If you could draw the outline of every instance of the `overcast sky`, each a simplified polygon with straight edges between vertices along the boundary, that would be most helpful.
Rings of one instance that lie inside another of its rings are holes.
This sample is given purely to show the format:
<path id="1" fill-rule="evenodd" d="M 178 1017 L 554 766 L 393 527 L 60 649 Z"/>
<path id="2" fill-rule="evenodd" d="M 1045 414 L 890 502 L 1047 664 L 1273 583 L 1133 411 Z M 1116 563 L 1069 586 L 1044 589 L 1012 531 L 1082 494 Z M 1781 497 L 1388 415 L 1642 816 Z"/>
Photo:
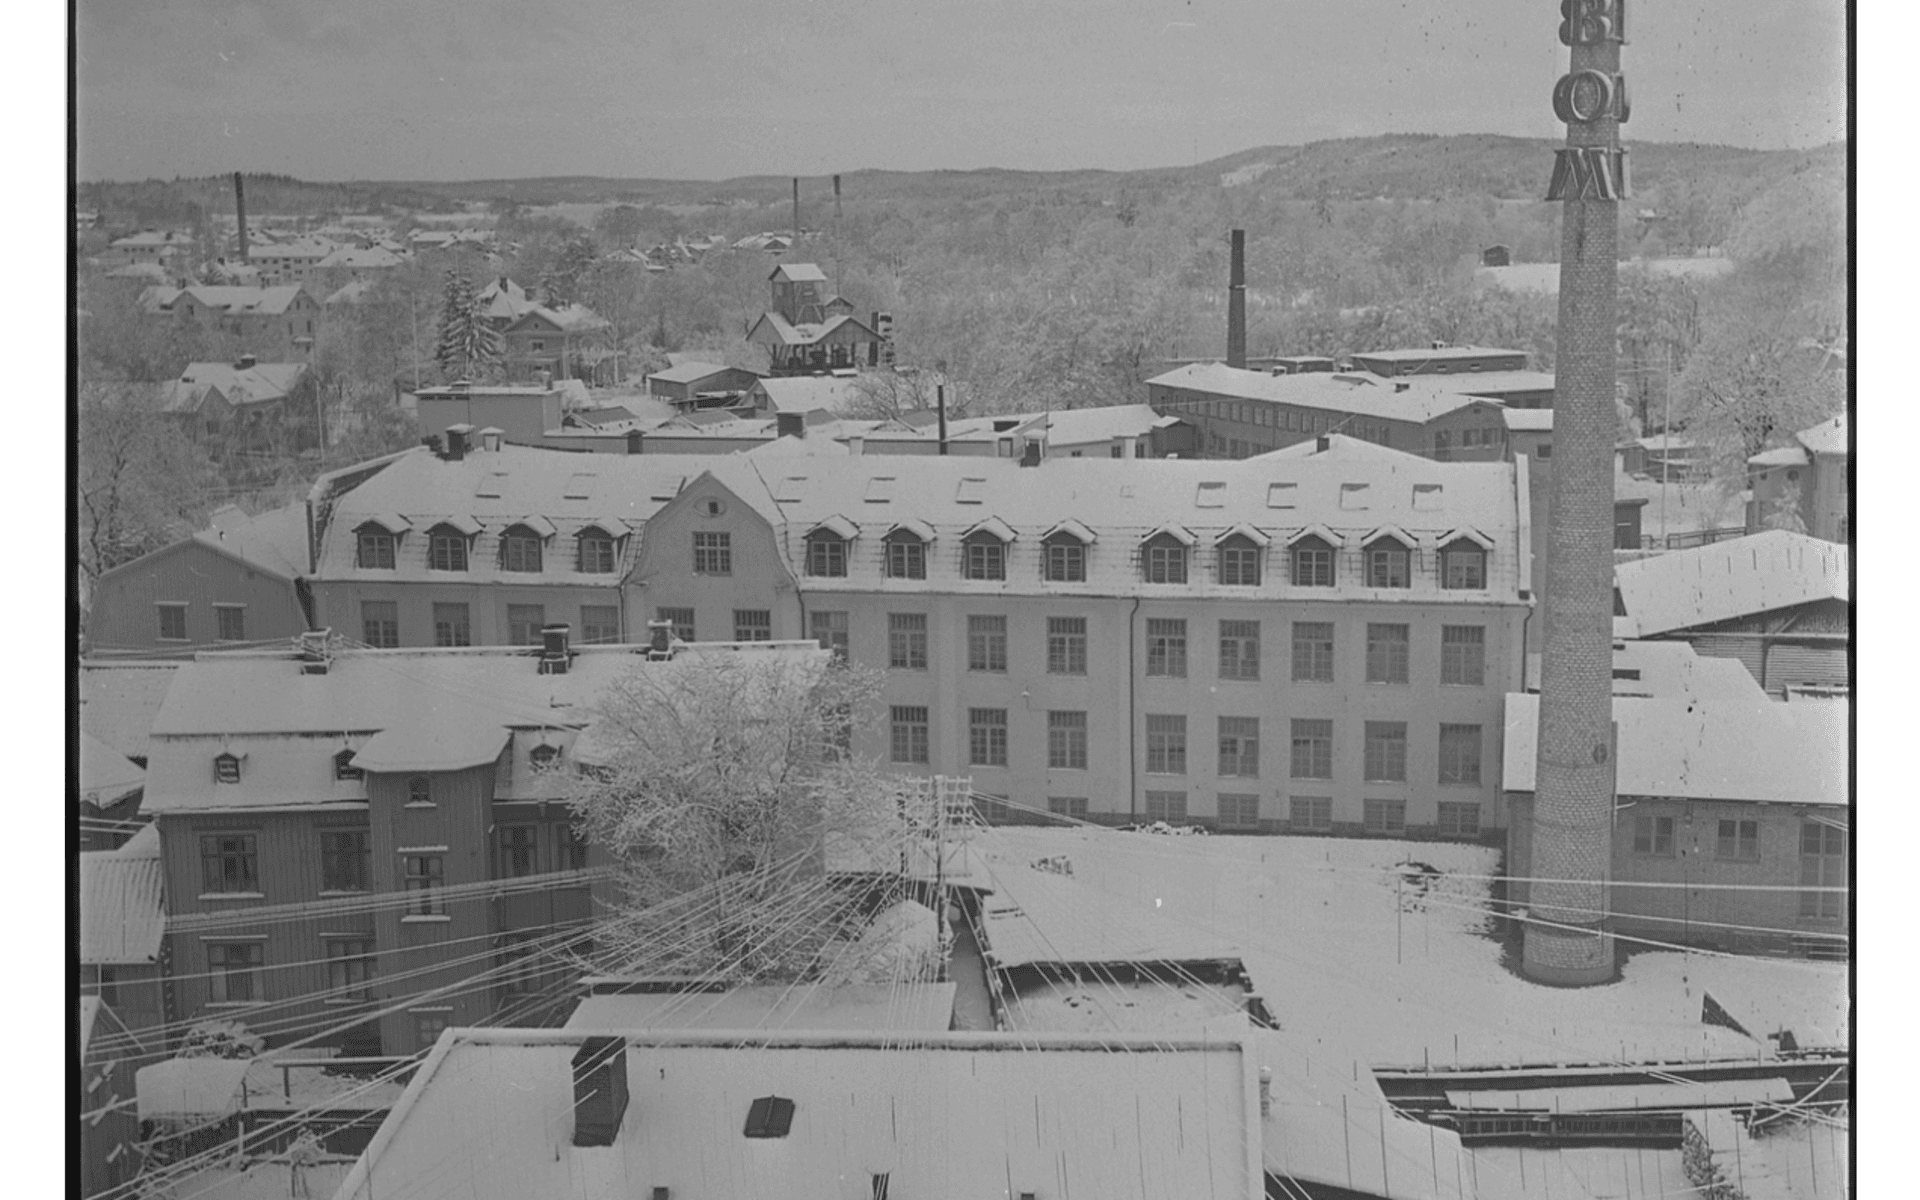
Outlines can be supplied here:
<path id="1" fill-rule="evenodd" d="M 1556 0 L 716 0 L 78 0 L 78 166 L 82 179 L 194 176 L 239 169 L 322 179 L 453 179 L 574 174 L 714 179 L 743 174 L 818 174 L 859 169 L 1136 167 L 1176 165 L 1262 145 L 1391 132 L 1486 132 L 1557 138 L 1548 95 L 1564 64 Z M 1810 146 L 1844 136 L 1843 5 L 1837 0 L 1635 0 L 1624 63 L 1634 107 L 1628 140 L 1687 140 L 1769 148 Z"/>

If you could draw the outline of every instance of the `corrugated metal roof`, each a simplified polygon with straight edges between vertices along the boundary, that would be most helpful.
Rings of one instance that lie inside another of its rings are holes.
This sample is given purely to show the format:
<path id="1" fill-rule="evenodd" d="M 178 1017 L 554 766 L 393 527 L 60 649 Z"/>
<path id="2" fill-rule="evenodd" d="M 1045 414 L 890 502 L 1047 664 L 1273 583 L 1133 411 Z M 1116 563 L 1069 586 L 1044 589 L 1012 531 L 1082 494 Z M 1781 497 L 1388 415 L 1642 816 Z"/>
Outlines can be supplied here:
<path id="1" fill-rule="evenodd" d="M 1640 638 L 1819 601 L 1850 599 L 1847 546 L 1781 530 L 1770 530 L 1748 536 L 1617 564 L 1614 578 L 1626 615 L 1614 617 L 1615 637 Z"/>
<path id="2" fill-rule="evenodd" d="M 157 856 L 117 851 L 82 852 L 79 856 L 79 960 L 84 965 L 143 964 L 157 962 L 165 931 L 162 865 Z"/>

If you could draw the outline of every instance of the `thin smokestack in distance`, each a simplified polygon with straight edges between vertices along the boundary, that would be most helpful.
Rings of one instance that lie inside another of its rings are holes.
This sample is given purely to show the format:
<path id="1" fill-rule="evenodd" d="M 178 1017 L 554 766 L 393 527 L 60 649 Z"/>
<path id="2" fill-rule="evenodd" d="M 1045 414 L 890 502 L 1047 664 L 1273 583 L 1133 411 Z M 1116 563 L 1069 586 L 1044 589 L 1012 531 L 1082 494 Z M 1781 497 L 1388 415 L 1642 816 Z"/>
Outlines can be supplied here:
<path id="1" fill-rule="evenodd" d="M 1244 230 L 1235 229 L 1230 231 L 1230 271 L 1228 321 L 1227 366 L 1242 369 L 1246 368 L 1246 298 L 1244 248 Z"/>
<path id="2" fill-rule="evenodd" d="M 801 232 L 800 209 L 800 181 L 798 177 L 793 177 L 792 184 L 793 232 L 796 242 Z"/>
<path id="3" fill-rule="evenodd" d="M 241 172 L 235 171 L 233 176 L 238 234 L 238 258 L 241 263 L 247 263 L 249 256 L 249 248 L 247 222 L 244 195 L 243 177 Z"/>

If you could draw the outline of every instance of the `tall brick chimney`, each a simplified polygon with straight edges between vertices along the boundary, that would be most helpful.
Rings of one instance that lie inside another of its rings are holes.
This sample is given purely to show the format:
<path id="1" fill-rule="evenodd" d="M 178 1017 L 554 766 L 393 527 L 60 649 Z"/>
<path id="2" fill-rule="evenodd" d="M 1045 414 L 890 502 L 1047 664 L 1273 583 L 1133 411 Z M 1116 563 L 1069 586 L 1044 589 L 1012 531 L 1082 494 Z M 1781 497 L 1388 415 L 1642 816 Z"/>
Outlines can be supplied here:
<path id="1" fill-rule="evenodd" d="M 801 233 L 800 208 L 800 181 L 798 177 L 793 177 L 792 184 L 793 236 L 797 247 L 797 243 Z"/>
<path id="2" fill-rule="evenodd" d="M 1230 231 L 1230 275 L 1228 305 L 1228 337 L 1226 361 L 1228 366 L 1242 369 L 1246 368 L 1246 295 L 1244 261 L 1244 230 L 1235 229 Z"/>
<path id="3" fill-rule="evenodd" d="M 1616 976 L 1615 955 L 1608 913 L 1615 775 L 1611 677 L 1613 476 L 1618 202 L 1628 194 L 1625 152 L 1619 145 L 1619 124 L 1626 119 L 1626 91 L 1618 66 L 1625 33 L 1623 0 L 1571 0 L 1559 36 L 1571 49 L 1570 68 L 1553 92 L 1556 115 L 1568 125 L 1567 147 L 1558 150 L 1547 199 L 1563 201 L 1551 508 L 1546 567 L 1547 609 L 1544 632 L 1530 876 L 1536 879 L 1529 889 L 1522 967 L 1529 979 L 1560 985 L 1603 984 Z"/>

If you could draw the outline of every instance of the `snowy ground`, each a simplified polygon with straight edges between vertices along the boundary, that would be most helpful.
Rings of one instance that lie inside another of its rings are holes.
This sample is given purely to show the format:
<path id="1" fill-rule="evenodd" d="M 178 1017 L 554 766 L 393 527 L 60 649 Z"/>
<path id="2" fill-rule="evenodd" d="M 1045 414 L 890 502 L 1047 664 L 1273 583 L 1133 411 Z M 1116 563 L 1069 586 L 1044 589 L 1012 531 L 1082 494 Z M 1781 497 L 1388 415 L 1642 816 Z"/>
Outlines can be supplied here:
<path id="1" fill-rule="evenodd" d="M 1824 1119 L 1787 1125 L 1755 1138 L 1741 1124 L 1722 1112 L 1696 1117 L 1723 1176 L 1751 1200 L 1823 1200 L 1850 1195 L 1851 1185 L 1847 1121 Z"/>
<path id="2" fill-rule="evenodd" d="M 254 1109 L 307 1108 L 324 1104 L 333 1108 L 371 1111 L 391 1109 L 405 1089 L 407 1077 L 372 1083 L 368 1077 L 329 1072 L 318 1066 L 281 1067 L 271 1057 L 254 1061 L 246 1073 L 247 1107 Z"/>
<path id="3" fill-rule="evenodd" d="M 1227 837 L 1177 838 L 1091 829 L 1057 830 L 1000 827 L 982 831 L 973 843 L 991 868 L 1065 854 L 1073 863 L 1072 881 L 1091 893 L 1147 906 L 1199 938 L 1237 943 L 1254 985 L 1281 1024 L 1308 1045 L 1324 1043 L 1329 1067 L 1335 1054 L 1358 1053 L 1366 1065 L 1524 1064 L 1745 1057 L 1761 1053 L 1758 1042 L 1699 1020 L 1704 990 L 1756 1034 L 1790 1027 L 1803 1048 L 1846 1044 L 1846 965 L 1654 952 L 1633 956 L 1618 982 L 1600 988 L 1558 989 L 1529 984 L 1502 966 L 1502 945 L 1483 934 L 1488 883 L 1453 875 L 1490 875 L 1498 862 L 1494 850 L 1468 845 L 1344 839 Z M 1443 875 L 1427 894 L 1402 882 L 1393 865 L 1409 858 L 1438 867 Z"/>

